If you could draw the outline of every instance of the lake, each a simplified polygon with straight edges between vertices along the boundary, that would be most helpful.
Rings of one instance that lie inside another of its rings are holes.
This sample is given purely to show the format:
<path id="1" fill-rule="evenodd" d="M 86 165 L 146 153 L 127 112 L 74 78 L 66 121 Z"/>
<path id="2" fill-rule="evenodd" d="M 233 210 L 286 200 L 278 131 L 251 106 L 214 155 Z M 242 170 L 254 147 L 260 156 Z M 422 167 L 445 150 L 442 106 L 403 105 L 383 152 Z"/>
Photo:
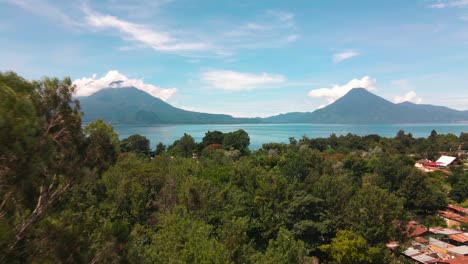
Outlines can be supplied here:
<path id="1" fill-rule="evenodd" d="M 468 123 L 462 123 L 458 124 L 386 124 L 364 125 L 334 124 L 211 124 L 189 125 L 113 125 L 115 130 L 119 133 L 119 138 L 122 139 L 134 134 L 139 134 L 145 136 L 150 140 L 152 150 L 160 141 L 167 146 L 171 144 L 186 133 L 192 136 L 197 142 L 201 141 L 207 131 L 212 131 L 217 130 L 223 132 L 231 132 L 239 129 L 243 129 L 250 135 L 250 150 L 259 149 L 263 143 L 276 142 L 289 143 L 289 137 L 294 137 L 298 140 L 304 136 L 311 138 L 327 137 L 334 133 L 337 135 L 345 135 L 349 133 L 360 135 L 376 134 L 385 137 L 394 137 L 399 130 L 412 133 L 414 137 L 427 137 L 434 128 L 438 134 L 444 134 L 451 133 L 459 136 L 462 131 L 468 133 Z"/>

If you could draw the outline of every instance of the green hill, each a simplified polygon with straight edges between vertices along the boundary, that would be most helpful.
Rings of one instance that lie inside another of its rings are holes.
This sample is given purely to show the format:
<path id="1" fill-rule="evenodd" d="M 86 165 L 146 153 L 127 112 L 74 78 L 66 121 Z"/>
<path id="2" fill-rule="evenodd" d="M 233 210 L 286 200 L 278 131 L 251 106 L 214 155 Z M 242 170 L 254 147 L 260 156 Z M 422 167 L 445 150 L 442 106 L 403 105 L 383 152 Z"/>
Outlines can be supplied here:
<path id="1" fill-rule="evenodd" d="M 223 124 L 259 122 L 258 120 L 245 118 L 235 118 L 231 116 L 222 114 L 211 114 L 188 111 L 174 107 L 158 98 L 152 96 L 145 92 L 133 87 L 127 87 L 123 88 L 113 88 L 103 89 L 89 96 L 79 98 L 82 110 L 84 112 L 83 121 L 89 122 L 99 118 L 111 123 L 140 124 L 199 124 L 210 123 Z"/>

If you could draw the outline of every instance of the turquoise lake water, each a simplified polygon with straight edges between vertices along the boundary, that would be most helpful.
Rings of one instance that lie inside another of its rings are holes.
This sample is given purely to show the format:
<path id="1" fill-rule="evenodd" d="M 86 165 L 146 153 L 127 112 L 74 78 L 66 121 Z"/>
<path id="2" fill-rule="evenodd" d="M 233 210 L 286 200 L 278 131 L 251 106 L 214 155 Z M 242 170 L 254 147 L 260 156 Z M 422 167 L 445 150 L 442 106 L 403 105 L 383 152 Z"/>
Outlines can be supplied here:
<path id="1" fill-rule="evenodd" d="M 223 132 L 231 132 L 239 129 L 243 129 L 250 135 L 250 149 L 259 149 L 263 143 L 276 142 L 289 143 L 289 137 L 294 137 L 298 140 L 304 136 L 311 138 L 326 137 L 333 133 L 337 135 L 344 135 L 350 133 L 360 135 L 377 134 L 384 137 L 394 137 L 399 130 L 412 133 L 414 137 L 428 137 L 433 128 L 440 134 L 452 133 L 458 136 L 462 132 L 468 133 L 468 123 L 462 124 L 388 124 L 366 125 L 330 124 L 226 124 L 180 125 L 114 125 L 114 129 L 118 132 L 121 139 L 125 138 L 133 134 L 139 134 L 145 136 L 150 140 L 152 149 L 160 142 L 166 145 L 170 145 L 186 133 L 192 136 L 197 142 L 201 141 L 207 131 L 212 131 L 217 130 Z"/>

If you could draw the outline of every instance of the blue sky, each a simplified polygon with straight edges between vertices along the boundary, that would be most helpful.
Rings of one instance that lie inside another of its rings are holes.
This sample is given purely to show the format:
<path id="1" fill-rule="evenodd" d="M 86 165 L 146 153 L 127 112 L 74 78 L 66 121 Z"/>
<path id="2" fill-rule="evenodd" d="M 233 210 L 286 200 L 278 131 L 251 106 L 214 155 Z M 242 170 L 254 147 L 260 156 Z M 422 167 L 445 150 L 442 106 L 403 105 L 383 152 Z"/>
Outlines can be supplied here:
<path id="1" fill-rule="evenodd" d="M 245 116 L 266 116 L 295 111 L 311 111 L 329 104 L 355 86 L 361 86 L 393 102 L 409 100 L 416 103 L 443 105 L 462 110 L 468 110 L 468 0 L 317 1 L 185 0 L 124 1 L 120 0 L 80 1 L 25 0 L 0 0 L 0 71 L 12 70 L 29 79 L 36 79 L 46 76 L 70 76 L 78 87 L 78 95 L 87 95 L 105 87 L 112 81 L 123 80 L 125 85 L 133 85 L 176 106 L 189 110 Z"/>

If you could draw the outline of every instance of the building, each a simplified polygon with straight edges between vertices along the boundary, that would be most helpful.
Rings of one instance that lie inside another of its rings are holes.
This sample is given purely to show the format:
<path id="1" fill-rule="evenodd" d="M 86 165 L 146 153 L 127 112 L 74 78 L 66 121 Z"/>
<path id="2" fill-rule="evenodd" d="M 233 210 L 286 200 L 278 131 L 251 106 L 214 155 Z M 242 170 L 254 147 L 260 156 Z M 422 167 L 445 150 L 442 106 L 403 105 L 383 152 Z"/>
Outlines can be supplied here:
<path id="1" fill-rule="evenodd" d="M 464 216 L 468 215 L 468 209 L 462 207 L 449 204 L 446 208 L 446 210 L 451 212 L 456 213 L 462 216 Z"/>
<path id="2" fill-rule="evenodd" d="M 426 263 L 424 264 L 430 263 L 434 263 L 437 261 L 437 257 L 435 254 L 434 256 L 431 254 L 426 254 L 417 249 L 411 247 L 406 250 L 403 253 L 405 256 L 417 262 L 418 263 Z"/>
<path id="3" fill-rule="evenodd" d="M 411 221 L 407 224 L 406 229 L 406 233 L 408 237 L 419 237 L 428 235 L 431 233 L 430 230 L 424 227 L 419 223 L 415 221 Z"/>
<path id="4" fill-rule="evenodd" d="M 463 232 L 461 231 L 447 228 L 437 227 L 433 227 L 435 228 L 430 228 L 429 231 L 434 234 L 444 235 L 448 236 L 451 235 L 460 234 Z"/>
<path id="5" fill-rule="evenodd" d="M 445 221 L 447 224 L 447 226 L 452 227 L 459 228 L 461 223 L 468 223 L 468 216 L 462 216 L 458 214 L 448 211 L 438 211 L 438 215 L 442 217 Z"/>
<path id="6" fill-rule="evenodd" d="M 468 257 L 464 256 L 462 257 L 458 257 L 450 259 L 444 260 L 440 260 L 435 263 L 439 264 L 467 264 L 468 262 Z"/>
<path id="7" fill-rule="evenodd" d="M 461 234 L 457 234 L 449 235 L 448 238 L 450 242 L 451 243 L 455 245 L 461 246 L 464 245 L 468 245 L 468 233 L 459 233 Z"/>
<path id="8" fill-rule="evenodd" d="M 435 162 L 438 163 L 438 166 L 443 168 L 446 167 L 447 167 L 453 163 L 456 159 L 456 157 L 447 156 L 443 155 Z"/>
<path id="9" fill-rule="evenodd" d="M 455 247 L 449 248 L 447 249 L 449 257 L 450 258 L 454 258 L 459 257 L 468 256 L 468 246 L 464 245 L 462 246 Z"/>

